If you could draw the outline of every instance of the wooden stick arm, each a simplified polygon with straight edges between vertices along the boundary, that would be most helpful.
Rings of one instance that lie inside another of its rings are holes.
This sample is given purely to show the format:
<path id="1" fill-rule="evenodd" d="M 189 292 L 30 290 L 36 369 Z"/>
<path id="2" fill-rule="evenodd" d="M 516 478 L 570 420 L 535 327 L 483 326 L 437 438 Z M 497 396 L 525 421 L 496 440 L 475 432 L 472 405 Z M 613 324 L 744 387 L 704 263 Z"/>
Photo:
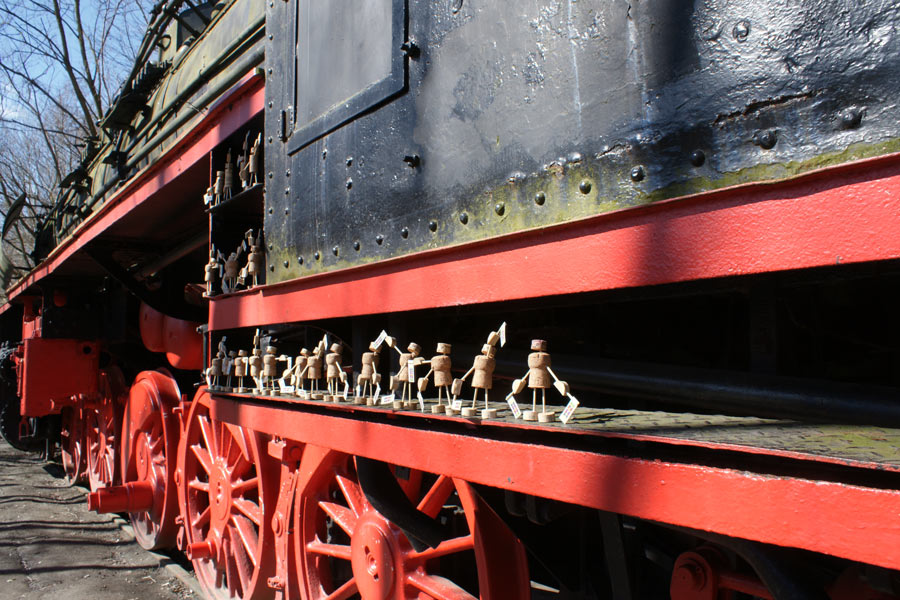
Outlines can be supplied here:
<path id="1" fill-rule="evenodd" d="M 474 365 L 459 379 L 464 382 L 468 377 L 471 373 L 472 374 L 475 368 Z"/>

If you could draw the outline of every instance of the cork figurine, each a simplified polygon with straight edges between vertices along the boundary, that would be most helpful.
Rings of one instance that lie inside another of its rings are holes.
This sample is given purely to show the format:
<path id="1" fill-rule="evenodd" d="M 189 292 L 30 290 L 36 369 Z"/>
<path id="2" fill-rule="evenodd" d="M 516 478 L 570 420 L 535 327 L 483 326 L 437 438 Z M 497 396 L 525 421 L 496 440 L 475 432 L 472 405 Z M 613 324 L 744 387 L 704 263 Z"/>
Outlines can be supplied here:
<path id="1" fill-rule="evenodd" d="M 322 368 L 324 352 L 324 343 L 320 342 L 314 352 L 308 357 L 304 371 L 305 379 L 310 382 L 309 396 L 313 399 L 320 400 L 324 398 L 324 393 L 318 389 L 318 383 L 322 376 Z"/>
<path id="2" fill-rule="evenodd" d="M 484 408 L 481 412 L 481 418 L 485 419 L 496 418 L 498 410 L 489 407 L 489 393 L 493 383 L 493 374 L 496 364 L 496 346 L 501 340 L 501 335 L 499 331 L 492 331 L 483 347 L 480 355 L 475 357 L 472 367 L 459 379 L 453 381 L 451 390 L 454 402 L 461 392 L 463 384 L 470 374 L 472 375 L 471 385 L 474 390 L 472 406 L 462 408 L 462 415 L 466 417 L 473 417 L 477 415 L 477 402 L 478 390 L 484 390 Z M 452 406 L 448 414 L 452 412 Z M 501 328 L 505 327 L 505 323 Z"/>
<path id="3" fill-rule="evenodd" d="M 207 287 L 206 296 L 212 296 L 214 292 L 217 282 L 223 278 L 224 269 L 223 262 L 223 257 L 221 252 L 217 252 L 214 246 L 210 249 L 210 259 L 205 268 L 205 274 L 204 279 Z"/>
<path id="4" fill-rule="evenodd" d="M 265 263 L 265 259 L 261 245 L 261 232 L 254 240 L 252 229 L 245 232 L 250 248 L 250 252 L 248 256 L 247 269 L 247 275 L 249 279 L 248 286 L 256 286 L 261 283 L 260 278 L 264 275 Z"/>
<path id="5" fill-rule="evenodd" d="M 248 360 L 249 368 L 249 374 L 256 386 L 254 389 L 254 393 L 258 394 L 262 392 L 261 377 L 263 366 L 263 360 L 261 351 L 258 347 L 254 347 Z"/>
<path id="6" fill-rule="evenodd" d="M 396 392 L 397 388 L 402 386 L 401 398 L 393 400 L 393 409 L 407 408 L 408 409 L 414 406 L 412 395 L 412 386 L 415 382 L 414 371 L 415 366 L 422 364 L 423 360 L 420 356 L 421 348 L 418 344 L 411 342 L 407 348 L 407 352 L 403 352 L 397 347 L 395 339 L 389 336 L 385 339 L 389 347 L 397 351 L 399 355 L 399 369 L 397 374 L 391 377 L 390 388 L 392 392 Z"/>
<path id="7" fill-rule="evenodd" d="M 211 364 L 207 371 L 207 377 L 208 387 L 211 391 L 219 389 L 220 381 L 223 372 L 222 369 L 224 356 L 220 350 L 215 357 L 211 359 Z"/>
<path id="8" fill-rule="evenodd" d="M 212 206 L 214 202 L 214 186 L 210 185 L 207 189 L 203 196 L 205 206 L 208 208 Z"/>
<path id="9" fill-rule="evenodd" d="M 242 190 L 249 187 L 250 176 L 249 171 L 249 140 L 250 132 L 248 131 L 245 136 L 242 146 L 242 150 L 237 160 L 237 168 Z"/>
<path id="10" fill-rule="evenodd" d="M 231 198 L 234 184 L 234 167 L 232 160 L 231 149 L 229 149 L 227 153 L 223 176 L 223 200 L 227 200 Z"/>
<path id="11" fill-rule="evenodd" d="M 236 290 L 240 266 L 239 263 L 240 254 L 243 248 L 238 248 L 237 252 L 232 252 L 224 262 L 222 274 L 222 279 L 223 293 L 229 293 Z"/>
<path id="12" fill-rule="evenodd" d="M 261 133 L 259 133 L 254 143 L 250 152 L 248 161 L 249 183 L 250 187 L 258 183 L 259 157 L 259 153 L 261 141 Z"/>
<path id="13" fill-rule="evenodd" d="M 431 405 L 431 413 L 438 414 L 444 413 L 446 409 L 442 401 L 442 395 L 446 394 L 448 407 L 450 403 L 450 387 L 452 383 L 451 364 L 451 345 L 447 343 L 438 343 L 436 351 L 438 353 L 428 361 L 430 368 L 428 372 L 418 380 L 417 385 L 419 393 L 424 392 L 428 384 L 428 378 L 433 372 L 434 378 L 434 385 L 437 390 L 437 404 Z"/>
<path id="14" fill-rule="evenodd" d="M 341 360 L 343 347 L 341 343 L 336 342 L 331 345 L 329 353 L 325 356 L 326 376 L 326 384 L 331 401 L 340 402 L 342 398 L 339 388 L 339 384 L 346 382 L 346 373 L 342 370 Z M 330 399 L 326 396 L 326 400 Z"/>
<path id="15" fill-rule="evenodd" d="M 552 422 L 556 419 L 556 412 L 547 411 L 546 404 L 546 390 L 553 386 L 564 397 L 569 395 L 569 385 L 564 381 L 560 380 L 552 370 L 550 356 L 547 352 L 547 341 L 536 339 L 531 342 L 532 353 L 528 354 L 527 363 L 529 368 L 527 374 L 527 381 L 525 377 L 513 381 L 512 395 L 520 393 L 526 385 L 532 390 L 533 405 L 531 410 L 523 411 L 523 419 L 527 421 L 538 421 L 543 423 Z M 539 389 L 541 393 L 542 409 L 538 414 L 537 407 L 537 394 Z"/>
<path id="16" fill-rule="evenodd" d="M 263 370 L 262 374 L 263 384 L 262 389 L 270 393 L 278 395 L 275 389 L 275 379 L 277 372 L 277 349 L 273 346 L 267 346 L 262 359 L 263 363 Z"/>
<path id="17" fill-rule="evenodd" d="M 374 341 L 369 344 L 369 351 L 362 354 L 361 361 L 361 370 L 357 378 L 357 382 L 356 393 L 354 403 L 359 404 L 365 403 L 369 405 L 374 405 L 374 386 L 379 384 L 381 376 L 378 372 L 378 368 L 380 357 L 380 348 Z"/>
<path id="18" fill-rule="evenodd" d="M 226 378 L 226 387 L 230 392 L 234 389 L 232 377 L 236 367 L 238 353 L 233 350 L 228 352 L 228 358 L 223 368 Z"/>
<path id="19" fill-rule="evenodd" d="M 236 390 L 239 393 L 245 393 L 247 390 L 244 385 L 244 378 L 247 374 L 248 360 L 248 354 L 246 350 L 240 350 L 234 364 L 234 374 L 237 380 L 238 386 Z"/>
<path id="20" fill-rule="evenodd" d="M 295 390 L 295 395 L 304 397 L 306 396 L 305 383 L 305 373 L 308 360 L 310 353 L 307 348 L 302 348 L 299 355 L 296 358 L 292 371 L 290 381 Z"/>
<path id="21" fill-rule="evenodd" d="M 213 205 L 216 205 L 223 200 L 224 192 L 224 171 L 216 171 L 216 178 L 214 182 L 214 188 Z"/>

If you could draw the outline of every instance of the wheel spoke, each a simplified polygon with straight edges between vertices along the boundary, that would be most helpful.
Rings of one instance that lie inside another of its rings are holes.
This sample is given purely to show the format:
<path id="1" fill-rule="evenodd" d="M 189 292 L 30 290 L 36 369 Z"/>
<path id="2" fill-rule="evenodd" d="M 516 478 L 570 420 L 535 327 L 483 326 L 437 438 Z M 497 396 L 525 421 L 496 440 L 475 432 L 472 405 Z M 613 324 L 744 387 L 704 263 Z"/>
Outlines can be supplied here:
<path id="1" fill-rule="evenodd" d="M 200 514 L 196 516 L 192 522 L 192 526 L 198 529 L 204 526 L 209 522 L 211 514 L 211 509 L 208 505 Z"/>
<path id="2" fill-rule="evenodd" d="M 210 487 L 208 482 L 204 482 L 197 479 L 193 479 L 195 480 L 190 481 L 188 485 L 190 489 L 191 488 L 207 494 L 209 493 Z"/>
<path id="3" fill-rule="evenodd" d="M 236 558 L 231 548 L 232 544 L 226 542 L 225 549 L 225 573 L 230 597 L 237 597 L 237 587 Z"/>
<path id="4" fill-rule="evenodd" d="M 357 584 L 354 578 L 351 578 L 332 593 L 326 596 L 324 600 L 346 600 L 358 592 Z"/>
<path id="5" fill-rule="evenodd" d="M 430 517 L 435 518 L 440 511 L 444 503 L 453 491 L 454 487 L 453 480 L 445 475 L 440 475 L 427 493 L 419 503 L 417 509 Z"/>
<path id="6" fill-rule="evenodd" d="M 351 547 L 346 545 L 328 544 L 317 540 L 309 542 L 306 546 L 308 551 L 313 553 L 351 561 Z"/>
<path id="7" fill-rule="evenodd" d="M 262 510 L 258 505 L 249 500 L 242 498 L 233 498 L 233 506 L 245 515 L 259 527 L 262 525 Z"/>
<path id="8" fill-rule="evenodd" d="M 353 532 L 356 528 L 357 518 L 356 514 L 351 510 L 339 504 L 330 502 L 320 501 L 319 505 L 341 528 L 346 533 L 352 536 Z"/>
<path id="9" fill-rule="evenodd" d="M 239 480 L 231 485 L 232 494 L 236 496 L 242 496 L 249 491 L 252 491 L 257 489 L 259 481 L 258 477 L 254 476 L 249 479 L 243 480 Z"/>
<path id="10" fill-rule="evenodd" d="M 226 422 L 225 426 L 230 433 L 233 440 L 237 445 L 240 450 L 243 457 L 248 462 L 252 460 L 246 437 L 245 439 L 246 432 L 243 428 Z"/>
<path id="11" fill-rule="evenodd" d="M 429 560 L 450 554 L 474 549 L 474 537 L 470 534 L 468 535 L 455 538 L 441 542 L 436 548 L 429 548 L 421 552 L 411 554 L 411 558 L 425 560 Z"/>
<path id="12" fill-rule="evenodd" d="M 359 486 L 356 482 L 343 475 L 336 475 L 335 478 L 344 496 L 348 503 L 350 508 L 356 515 L 360 515 L 364 511 L 366 502 Z"/>
<path id="13" fill-rule="evenodd" d="M 206 449 L 213 455 L 219 455 L 218 450 L 217 441 L 212 430 L 212 426 L 208 418 L 203 415 L 198 415 L 197 420 L 202 436 L 204 440 Z"/>
<path id="14" fill-rule="evenodd" d="M 233 526 L 229 526 L 229 532 L 230 538 L 233 542 L 229 545 L 232 549 L 235 566 L 240 580 L 242 590 L 247 590 L 250 586 L 251 569 L 256 567 L 252 553 L 248 554 L 242 541 L 240 543 L 235 540 L 235 536 L 239 535 Z"/>
<path id="15" fill-rule="evenodd" d="M 256 554 L 258 539 L 257 533 L 247 518 L 239 515 L 232 515 L 231 519 L 234 524 L 235 532 L 239 538 L 243 547 L 246 551 L 248 558 L 255 568 L 258 566 L 258 558 Z"/>
<path id="16" fill-rule="evenodd" d="M 419 571 L 415 571 L 407 576 L 407 582 L 413 587 L 427 594 L 436 600 L 475 600 L 475 597 L 470 594 L 448 579 L 439 576 L 426 574 Z"/>
<path id="17" fill-rule="evenodd" d="M 209 452 L 205 449 L 198 445 L 192 445 L 191 449 L 196 457 L 198 462 L 208 475 L 211 473 L 213 468 L 213 462 Z"/>

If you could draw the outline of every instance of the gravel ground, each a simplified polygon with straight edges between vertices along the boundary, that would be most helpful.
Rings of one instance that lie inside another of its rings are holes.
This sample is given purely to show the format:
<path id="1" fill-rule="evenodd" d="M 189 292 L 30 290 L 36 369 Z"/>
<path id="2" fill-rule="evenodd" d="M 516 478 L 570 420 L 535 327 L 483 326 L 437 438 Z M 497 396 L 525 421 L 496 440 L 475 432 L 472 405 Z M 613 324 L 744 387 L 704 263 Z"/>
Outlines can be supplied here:
<path id="1" fill-rule="evenodd" d="M 165 557 L 144 551 L 118 523 L 114 515 L 98 515 L 87 510 L 84 488 L 67 486 L 57 465 L 49 464 L 34 455 L 18 452 L 0 439 L 0 599 L 27 599 L 62 598 L 99 600 L 180 600 L 197 597 L 177 575 L 180 567 L 164 566 L 169 562 Z"/>

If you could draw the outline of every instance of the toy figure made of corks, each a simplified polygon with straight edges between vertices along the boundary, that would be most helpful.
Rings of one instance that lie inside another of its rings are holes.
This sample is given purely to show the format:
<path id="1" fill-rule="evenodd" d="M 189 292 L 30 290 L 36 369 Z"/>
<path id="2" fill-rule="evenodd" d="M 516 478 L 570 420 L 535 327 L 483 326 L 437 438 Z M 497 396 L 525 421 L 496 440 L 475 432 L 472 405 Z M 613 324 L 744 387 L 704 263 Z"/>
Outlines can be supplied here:
<path id="1" fill-rule="evenodd" d="M 454 402 L 461 392 L 463 383 L 472 374 L 472 380 L 471 385 L 474 390 L 473 401 L 471 407 L 463 407 L 462 412 L 463 416 L 472 417 L 477 416 L 477 397 L 479 389 L 484 390 L 484 408 L 481 412 L 481 418 L 486 419 L 495 418 L 498 412 L 496 408 L 491 408 L 489 404 L 489 392 L 492 387 L 494 370 L 496 365 L 496 346 L 501 339 L 499 331 L 492 331 L 488 337 L 487 342 L 483 345 L 481 354 L 475 357 L 473 366 L 460 379 L 454 380 L 451 389 Z"/>
<path id="2" fill-rule="evenodd" d="M 420 356 L 422 347 L 412 341 L 407 347 L 407 352 L 403 352 L 397 347 L 395 339 L 389 336 L 385 340 L 389 347 L 397 351 L 399 355 L 399 369 L 396 375 L 391 377 L 390 386 L 391 391 L 394 392 L 402 385 L 401 399 L 395 399 L 392 407 L 396 409 L 407 408 L 413 408 L 415 404 L 412 395 L 412 387 L 415 382 L 414 371 L 416 366 L 421 364 L 425 361 Z"/>
<path id="3" fill-rule="evenodd" d="M 433 374 L 434 381 L 434 385 L 437 390 L 437 404 L 431 405 L 431 412 L 434 414 L 444 413 L 450 405 L 450 388 L 453 380 L 451 372 L 451 345 L 447 343 L 438 343 L 436 350 L 437 354 L 427 361 L 430 367 L 429 371 L 422 377 L 418 379 L 417 386 L 420 393 L 426 391 L 429 376 Z M 442 402 L 442 395 L 446 394 L 447 400 L 447 408 Z"/>
<path id="4" fill-rule="evenodd" d="M 533 403 L 532 409 L 523 412 L 523 419 L 527 421 L 552 422 L 556 419 L 556 412 L 546 410 L 546 390 L 554 386 L 563 397 L 569 396 L 569 385 L 564 381 L 560 380 L 552 370 L 550 356 L 547 352 L 547 341 L 536 339 L 531 341 L 531 351 L 527 359 L 529 369 L 525 376 L 513 382 L 512 395 L 519 394 L 527 386 L 532 389 Z M 541 391 L 542 409 L 539 414 L 536 407 L 538 390 Z"/>

